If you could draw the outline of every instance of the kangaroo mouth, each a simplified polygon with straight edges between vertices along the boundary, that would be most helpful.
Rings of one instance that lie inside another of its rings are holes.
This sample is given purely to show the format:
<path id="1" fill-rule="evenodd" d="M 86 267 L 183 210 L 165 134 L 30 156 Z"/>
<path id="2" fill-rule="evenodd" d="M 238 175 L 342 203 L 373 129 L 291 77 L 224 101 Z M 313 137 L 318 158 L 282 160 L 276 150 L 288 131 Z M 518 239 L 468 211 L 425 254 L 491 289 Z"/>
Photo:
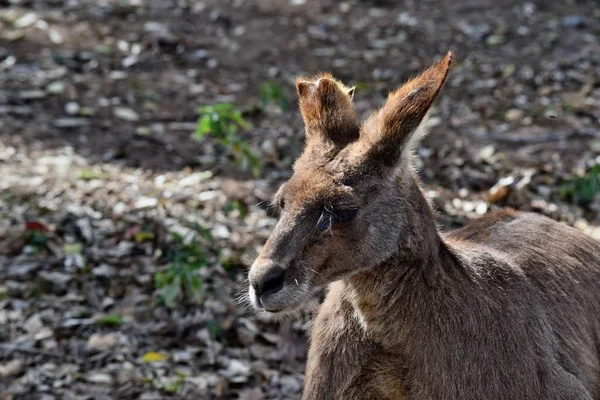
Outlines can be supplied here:
<path id="1" fill-rule="evenodd" d="M 303 309 L 306 304 L 311 303 L 312 297 L 310 290 L 302 284 L 302 287 L 295 287 L 290 286 L 286 287 L 277 293 L 267 297 L 262 296 L 258 297 L 251 286 L 249 288 L 249 295 L 253 308 L 260 314 L 268 318 L 274 318 L 292 315 L 296 314 Z"/>

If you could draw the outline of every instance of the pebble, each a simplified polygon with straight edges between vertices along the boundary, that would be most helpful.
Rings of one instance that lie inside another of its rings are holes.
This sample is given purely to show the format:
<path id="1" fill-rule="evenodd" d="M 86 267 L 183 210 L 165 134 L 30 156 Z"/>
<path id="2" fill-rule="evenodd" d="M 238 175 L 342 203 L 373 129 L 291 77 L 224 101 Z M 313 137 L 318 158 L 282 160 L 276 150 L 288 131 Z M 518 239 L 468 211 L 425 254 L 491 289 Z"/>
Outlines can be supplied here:
<path id="1" fill-rule="evenodd" d="M 45 327 L 35 334 L 34 338 L 36 341 L 40 341 L 48 339 L 53 337 L 54 333 L 52 329 Z"/>
<path id="2" fill-rule="evenodd" d="M 56 81 L 49 83 L 46 87 L 46 92 L 53 95 L 59 95 L 64 93 L 65 89 L 65 85 L 63 81 Z"/>
<path id="3" fill-rule="evenodd" d="M 68 288 L 68 285 L 73 276 L 56 271 L 50 272 L 42 271 L 38 276 L 38 280 L 44 285 L 44 289 L 46 289 L 50 292 L 58 294 L 62 294 L 66 292 Z"/>
<path id="4" fill-rule="evenodd" d="M 86 379 L 88 382 L 100 384 L 110 384 L 114 381 L 111 375 L 104 373 L 95 372 L 91 372 L 86 375 Z"/>
<path id="5" fill-rule="evenodd" d="M 92 270 L 93 275 L 100 277 L 109 278 L 114 276 L 117 274 L 117 270 L 113 267 L 106 264 L 100 264 Z"/>
<path id="6" fill-rule="evenodd" d="M 4 377 L 13 376 L 19 375 L 23 370 L 24 364 L 23 360 L 19 359 L 15 359 L 0 365 L 0 376 Z"/>
<path id="7" fill-rule="evenodd" d="M 23 90 L 18 93 L 18 97 L 23 100 L 38 100 L 43 98 L 46 97 L 46 92 L 41 90 Z"/>
<path id="8" fill-rule="evenodd" d="M 492 46 L 497 46 L 503 44 L 505 41 L 505 37 L 502 35 L 491 35 L 487 37 L 485 41 L 487 45 Z"/>
<path id="9" fill-rule="evenodd" d="M 94 334 L 87 340 L 87 347 L 90 349 L 99 350 L 101 351 L 108 350 L 114 347 L 118 344 L 118 337 L 114 334 L 109 334 L 105 335 L 99 334 Z"/>
<path id="10" fill-rule="evenodd" d="M 71 128 L 85 126 L 89 125 L 89 120 L 86 118 L 59 118 L 54 121 L 54 126 L 58 128 Z"/>
<path id="11" fill-rule="evenodd" d="M 300 392 L 302 388 L 302 384 L 299 380 L 292 376 L 282 376 L 280 379 L 280 383 L 282 392 L 286 394 L 291 394 L 298 393 Z"/>
<path id="12" fill-rule="evenodd" d="M 506 120 L 512 122 L 519 121 L 523 119 L 524 115 L 525 114 L 523 110 L 519 109 L 511 109 L 509 110 L 508 110 L 505 116 Z"/>
<path id="13" fill-rule="evenodd" d="M 26 280 L 32 278 L 37 271 L 42 267 L 38 262 L 26 262 L 21 264 L 12 264 L 7 267 L 7 271 L 5 277 L 18 280 Z"/>
<path id="14" fill-rule="evenodd" d="M 140 197 L 136 202 L 134 206 L 137 209 L 143 209 L 156 207 L 158 204 L 158 199 L 149 197 Z"/>
<path id="15" fill-rule="evenodd" d="M 24 330 L 31 334 L 37 333 L 39 331 L 44 327 L 44 325 L 39 314 L 34 314 L 25 321 L 22 326 Z"/>
<path id="16" fill-rule="evenodd" d="M 133 109 L 124 107 L 115 107 L 113 110 L 113 114 L 118 118 L 126 121 L 135 122 L 139 120 L 139 115 Z"/>
<path id="17" fill-rule="evenodd" d="M 77 115 L 79 112 L 81 108 L 79 104 L 76 102 L 68 102 L 65 106 L 65 112 L 70 115 Z"/>
<path id="18" fill-rule="evenodd" d="M 580 28 L 585 26 L 585 20 L 583 16 L 579 15 L 568 15 L 570 16 L 566 16 L 561 19 L 561 24 L 566 27 L 571 28 Z"/>
<path id="19" fill-rule="evenodd" d="M 14 27 L 20 29 L 28 27 L 34 24 L 38 21 L 38 18 L 36 14 L 32 12 L 30 12 L 25 14 L 14 22 Z"/>
<path id="20" fill-rule="evenodd" d="M 230 359 L 227 368 L 223 373 L 229 377 L 239 377 L 241 376 L 246 377 L 250 375 L 251 369 L 249 363 L 242 362 L 236 359 Z"/>

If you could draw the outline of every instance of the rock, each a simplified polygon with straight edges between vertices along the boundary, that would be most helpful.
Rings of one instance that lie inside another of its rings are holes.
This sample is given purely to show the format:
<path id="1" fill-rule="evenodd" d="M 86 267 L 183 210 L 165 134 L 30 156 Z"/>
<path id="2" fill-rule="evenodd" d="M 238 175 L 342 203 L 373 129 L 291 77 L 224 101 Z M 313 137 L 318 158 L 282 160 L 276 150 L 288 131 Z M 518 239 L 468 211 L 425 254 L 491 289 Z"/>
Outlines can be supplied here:
<path id="1" fill-rule="evenodd" d="M 61 332 L 61 334 L 67 334 L 82 326 L 89 326 L 95 324 L 95 320 L 90 318 L 70 318 L 63 320 L 59 323 L 58 328 Z"/>
<path id="2" fill-rule="evenodd" d="M 214 238 L 222 239 L 226 239 L 230 237 L 230 233 L 229 229 L 226 225 L 218 223 L 217 223 L 213 225 L 212 234 Z"/>
<path id="3" fill-rule="evenodd" d="M 117 275 L 117 270 L 113 267 L 106 264 L 100 264 L 92 270 L 93 275 L 94 275 L 98 277 L 109 278 L 113 277 Z"/>
<path id="4" fill-rule="evenodd" d="M 106 373 L 94 372 L 90 372 L 87 374 L 85 379 L 89 382 L 99 384 L 110 384 L 114 381 L 111 375 Z"/>
<path id="5" fill-rule="evenodd" d="M 255 388 L 243 390 L 239 393 L 239 399 L 242 400 L 260 400 L 265 398 L 265 394 L 264 393 L 260 387 L 255 387 Z"/>
<path id="6" fill-rule="evenodd" d="M 509 110 L 508 110 L 505 116 L 506 120 L 512 122 L 519 121 L 523 119 L 524 115 L 525 114 L 523 110 L 519 109 L 511 109 Z"/>
<path id="7" fill-rule="evenodd" d="M 473 41 L 480 41 L 492 31 L 492 30 L 489 24 L 483 23 L 475 25 L 471 25 L 465 21 L 461 21 L 458 26 L 459 29 Z"/>
<path id="8" fill-rule="evenodd" d="M 46 92 L 41 90 L 23 90 L 18 93 L 18 97 L 23 100 L 37 100 L 42 99 L 46 96 Z"/>
<path id="9" fill-rule="evenodd" d="M 154 21 L 149 21 L 144 24 L 144 30 L 149 33 L 153 39 L 158 40 L 162 42 L 169 43 L 176 43 L 177 39 L 173 33 L 169 30 L 167 25 Z"/>
<path id="10" fill-rule="evenodd" d="M 568 15 L 570 16 L 566 16 L 561 19 L 561 24 L 566 27 L 571 28 L 580 28 L 585 26 L 586 24 L 584 17 L 580 15 Z"/>
<path id="11" fill-rule="evenodd" d="M 87 340 L 87 347 L 90 349 L 103 351 L 108 350 L 112 348 L 118 344 L 118 337 L 114 334 L 100 335 L 102 334 L 94 334 Z"/>
<path id="12" fill-rule="evenodd" d="M 476 208 L 475 207 L 475 212 L 479 215 L 483 215 L 487 212 L 488 208 L 487 204 L 483 202 L 478 202 Z"/>
<path id="13" fill-rule="evenodd" d="M 22 328 L 30 334 L 34 334 L 39 332 L 44 326 L 44 325 L 39 313 L 38 314 L 34 314 L 30 317 L 23 323 Z"/>
<path id="14" fill-rule="evenodd" d="M 139 115 L 133 109 L 124 107 L 114 107 L 113 112 L 114 116 L 118 118 L 126 121 L 135 122 L 139 120 Z"/>
<path id="15" fill-rule="evenodd" d="M 71 128 L 85 126 L 89 125 L 89 120 L 86 118 L 59 118 L 54 121 L 54 126 L 58 128 Z"/>
<path id="16" fill-rule="evenodd" d="M 67 292 L 69 282 L 71 281 L 72 277 L 66 274 L 54 271 L 55 272 L 50 272 L 42 271 L 38 276 L 38 285 L 44 293 L 53 293 L 61 295 Z"/>
<path id="17" fill-rule="evenodd" d="M 56 81 L 49 83 L 46 87 L 46 92 L 53 95 L 59 95 L 64 93 L 65 89 L 65 85 L 63 81 Z"/>
<path id="18" fill-rule="evenodd" d="M 40 341 L 48 339 L 53 337 L 54 333 L 52 329 L 45 327 L 38 332 L 33 336 L 36 341 Z"/>
<path id="19" fill-rule="evenodd" d="M 227 365 L 227 369 L 223 371 L 224 375 L 231 378 L 236 377 L 247 377 L 250 375 L 251 369 L 250 365 L 236 359 L 231 359 Z"/>
<path id="20" fill-rule="evenodd" d="M 302 388 L 302 383 L 296 378 L 292 376 L 284 376 L 280 378 L 280 383 L 282 392 L 286 394 L 292 394 L 299 393 Z"/>
<path id="21" fill-rule="evenodd" d="M 212 200 L 218 197 L 219 193 L 219 192 L 214 190 L 210 190 L 208 191 L 204 191 L 199 193 L 197 199 L 198 197 L 198 200 L 203 202 Z"/>
<path id="22" fill-rule="evenodd" d="M 77 115 L 79 112 L 81 108 L 79 104 L 76 102 L 68 102 L 65 106 L 65 112 L 70 115 Z"/>
<path id="23" fill-rule="evenodd" d="M 18 29 L 20 29 L 28 27 L 34 24 L 38 21 L 38 18 L 36 14 L 32 12 L 28 12 L 14 22 L 14 27 Z"/>
<path id="24" fill-rule="evenodd" d="M 23 371 L 24 363 L 22 359 L 15 359 L 0 365 L 0 376 L 4 377 L 13 376 L 17 376 Z"/>
<path id="25" fill-rule="evenodd" d="M 489 35 L 486 39 L 485 41 L 488 46 L 497 46 L 503 44 L 505 41 L 505 37 L 502 35 Z"/>
<path id="26" fill-rule="evenodd" d="M 137 209 L 143 209 L 156 207 L 158 204 L 158 199 L 149 197 L 140 197 L 136 202 L 134 206 Z"/>
<path id="27" fill-rule="evenodd" d="M 9 279 L 13 279 L 18 281 L 22 281 L 29 280 L 34 277 L 34 274 L 41 268 L 41 264 L 37 262 L 26 262 L 21 264 L 15 264 L 7 266 L 7 271 L 5 277 Z"/>
<path id="28" fill-rule="evenodd" d="M 487 145 L 480 149 L 478 153 L 482 160 L 486 162 L 491 164 L 493 161 L 492 157 L 495 153 L 495 147 L 492 145 Z"/>
<path id="29" fill-rule="evenodd" d="M 75 221 L 75 225 L 76 225 L 82 238 L 88 243 L 92 243 L 93 241 L 93 228 L 91 222 L 89 218 L 80 218 Z"/>
<path id="30" fill-rule="evenodd" d="M 212 171 L 201 171 L 203 172 L 194 173 L 179 180 L 178 184 L 182 187 L 188 187 L 195 186 L 204 180 L 212 178 L 213 174 Z"/>

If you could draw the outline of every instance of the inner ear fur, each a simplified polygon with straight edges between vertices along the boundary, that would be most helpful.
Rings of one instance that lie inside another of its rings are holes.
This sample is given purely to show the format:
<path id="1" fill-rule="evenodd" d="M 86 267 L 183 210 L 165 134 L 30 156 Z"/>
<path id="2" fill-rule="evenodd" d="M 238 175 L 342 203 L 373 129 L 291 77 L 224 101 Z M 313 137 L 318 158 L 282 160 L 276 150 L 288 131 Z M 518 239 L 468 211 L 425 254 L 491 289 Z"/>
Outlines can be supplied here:
<path id="1" fill-rule="evenodd" d="M 453 52 L 448 52 L 439 62 L 435 63 L 425 71 L 416 77 L 410 80 L 396 90 L 390 93 L 384 106 L 364 123 L 361 132 L 361 140 L 368 146 L 369 156 L 379 159 L 386 164 L 396 164 L 405 150 L 411 150 L 412 145 L 416 142 L 425 131 L 425 129 L 418 129 L 445 82 L 448 76 L 454 57 Z"/>

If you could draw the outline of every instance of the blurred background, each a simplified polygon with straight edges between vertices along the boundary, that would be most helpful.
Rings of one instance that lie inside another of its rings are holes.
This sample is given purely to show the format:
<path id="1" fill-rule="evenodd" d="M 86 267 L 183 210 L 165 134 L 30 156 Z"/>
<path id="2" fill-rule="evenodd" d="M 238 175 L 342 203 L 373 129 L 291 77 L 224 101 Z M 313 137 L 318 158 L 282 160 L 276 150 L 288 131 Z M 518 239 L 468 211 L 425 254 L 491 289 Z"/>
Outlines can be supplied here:
<path id="1" fill-rule="evenodd" d="M 600 5 L 596 0 L 341 0 L 2 0 L 0 11 L 0 399 L 298 399 L 301 393 L 310 309 L 302 320 L 279 324 L 260 322 L 243 303 L 245 273 L 276 221 L 268 209 L 272 194 L 287 177 L 303 143 L 303 125 L 297 109 L 293 80 L 298 75 L 327 71 L 356 88 L 355 107 L 363 118 L 384 101 L 387 93 L 452 49 L 458 60 L 431 117 L 432 129 L 415 158 L 426 188 L 438 210 L 441 228 L 451 230 L 501 205 L 543 213 L 600 239 Z"/>

